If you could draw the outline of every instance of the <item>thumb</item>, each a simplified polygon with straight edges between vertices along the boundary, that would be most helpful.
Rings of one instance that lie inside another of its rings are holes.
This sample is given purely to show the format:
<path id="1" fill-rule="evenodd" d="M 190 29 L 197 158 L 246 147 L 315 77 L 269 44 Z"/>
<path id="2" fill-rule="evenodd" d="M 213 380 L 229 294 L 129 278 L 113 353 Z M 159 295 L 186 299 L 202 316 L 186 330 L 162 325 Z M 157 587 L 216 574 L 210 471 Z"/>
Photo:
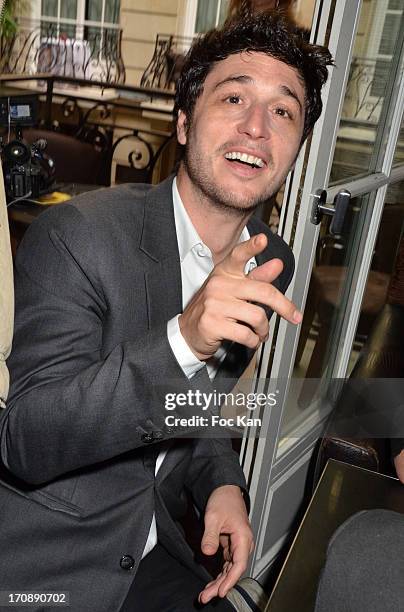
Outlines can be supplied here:
<path id="1" fill-rule="evenodd" d="M 220 534 L 219 531 L 213 528 L 205 528 L 201 544 L 201 549 L 204 555 L 213 555 L 217 552 L 219 545 L 219 538 Z"/>
<path id="2" fill-rule="evenodd" d="M 268 240 L 265 234 L 261 233 L 254 236 L 247 240 L 236 245 L 226 258 L 219 264 L 227 273 L 237 275 L 244 274 L 244 269 L 247 262 L 253 257 L 259 254 L 266 248 Z"/>

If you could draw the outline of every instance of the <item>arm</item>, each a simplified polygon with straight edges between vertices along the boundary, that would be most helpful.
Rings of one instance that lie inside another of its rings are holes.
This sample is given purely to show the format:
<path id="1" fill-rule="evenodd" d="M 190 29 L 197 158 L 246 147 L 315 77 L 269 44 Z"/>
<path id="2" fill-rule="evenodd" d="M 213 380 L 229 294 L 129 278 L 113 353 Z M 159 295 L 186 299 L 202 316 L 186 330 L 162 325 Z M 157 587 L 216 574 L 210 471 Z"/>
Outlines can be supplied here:
<path id="1" fill-rule="evenodd" d="M 247 278 L 244 274 L 244 262 L 262 249 L 267 242 L 262 235 L 236 247 L 227 259 L 217 266 L 207 282 L 195 296 L 182 315 L 182 331 L 188 344 L 199 359 L 206 359 L 224 338 L 240 342 L 254 349 L 268 334 L 268 310 L 261 306 L 271 308 L 292 322 L 298 323 L 301 317 L 294 305 L 282 295 L 290 281 L 293 268 L 293 258 L 285 273 L 286 281 L 282 282 L 280 291 L 271 285 L 272 281 L 279 276 L 282 266 L 279 260 L 270 261 L 253 271 Z M 216 579 L 206 585 L 198 598 L 204 604 L 217 596 L 224 597 L 236 583 L 246 569 L 248 558 L 254 548 L 253 536 L 248 517 L 249 501 L 243 498 L 244 483 L 236 480 L 230 473 L 224 476 L 227 469 L 239 459 L 229 456 L 230 447 L 224 452 L 226 440 L 222 441 L 221 451 L 216 440 L 203 441 L 211 445 L 211 461 L 201 470 L 197 461 L 192 462 L 191 472 L 194 476 L 191 489 L 200 508 L 206 506 L 204 514 L 205 530 L 201 545 L 202 552 L 207 555 L 215 554 L 220 544 L 224 555 L 223 569 Z M 210 485 L 217 479 L 216 485 L 207 498 L 206 477 Z M 254 304 L 243 302 L 248 294 Z M 215 287 L 208 287 L 213 277 L 215 281 Z M 202 441 L 197 442 L 199 448 Z"/>
<path id="2" fill-rule="evenodd" d="M 187 482 L 196 503 L 204 517 L 205 530 L 201 544 L 202 554 L 213 556 L 221 545 L 224 561 L 223 570 L 216 579 L 206 585 L 200 595 L 200 602 L 206 603 L 216 596 L 224 597 L 245 571 L 248 559 L 253 549 L 253 536 L 248 517 L 249 501 L 244 475 L 236 452 L 232 450 L 230 439 L 194 440 L 195 446 Z"/>
<path id="3" fill-rule="evenodd" d="M 203 553 L 209 555 L 215 554 L 220 544 L 223 550 L 224 563 L 222 571 L 214 580 L 208 583 L 200 594 L 199 599 L 202 603 L 206 603 L 216 596 L 225 597 L 230 589 L 235 585 L 247 568 L 248 557 L 252 553 L 254 546 L 253 534 L 251 529 L 245 504 L 240 489 L 231 485 L 221 487 L 215 490 L 209 499 L 205 515 L 205 529 L 201 546 Z"/>
<path id="4" fill-rule="evenodd" d="M 239 335 L 247 330 L 247 338 L 243 341 L 253 349 L 259 342 L 259 337 L 265 337 L 268 330 L 268 318 L 272 313 L 271 308 L 292 321 L 296 322 L 296 307 L 284 296 L 293 274 L 294 262 L 292 253 L 284 244 L 283 251 L 285 266 L 278 258 L 268 261 L 254 270 L 247 277 L 244 273 L 245 264 L 252 256 L 261 252 L 267 245 L 268 238 L 261 233 L 234 248 L 228 257 L 217 265 L 207 280 L 188 305 L 180 317 L 183 321 L 182 326 L 189 333 L 185 337 L 186 343 L 199 358 L 205 359 L 214 352 L 223 338 L 236 340 L 231 334 Z M 232 449 L 230 439 L 220 439 L 196 440 L 187 483 L 195 501 L 201 512 L 205 511 L 209 499 L 215 489 L 225 485 L 235 485 L 244 491 L 247 507 L 249 506 L 245 480 L 239 464 L 239 457 Z M 233 294 L 237 295 L 241 284 L 246 285 L 245 292 L 256 297 L 263 307 L 251 304 L 252 316 L 256 315 L 255 328 L 248 318 L 251 314 L 240 307 L 251 306 L 238 299 L 233 299 Z M 223 334 L 229 323 L 236 323 L 230 329 L 229 338 Z M 238 323 L 243 320 L 251 323 L 251 328 Z M 276 278 L 279 290 L 270 283 Z M 229 313 L 233 308 L 235 313 L 233 319 Z M 212 300 L 212 280 L 215 284 Z"/>
<path id="5" fill-rule="evenodd" d="M 35 484 L 46 482 L 66 472 L 102 461 L 135 448 L 144 446 L 143 436 L 149 429 L 163 429 L 164 394 L 159 386 L 162 380 L 183 380 L 188 389 L 193 384 L 201 386 L 201 376 L 189 382 L 177 364 L 168 343 L 165 326 L 138 334 L 133 329 L 133 339 L 118 344 L 106 354 L 103 345 L 103 330 L 108 320 L 108 307 L 97 268 L 97 257 L 90 229 L 75 207 L 67 204 L 62 210 L 44 214 L 29 231 L 20 248 L 17 259 L 16 290 L 17 316 L 14 349 L 9 363 L 13 379 L 9 406 L 1 421 L 1 449 L 2 459 L 7 468 L 20 478 Z"/>

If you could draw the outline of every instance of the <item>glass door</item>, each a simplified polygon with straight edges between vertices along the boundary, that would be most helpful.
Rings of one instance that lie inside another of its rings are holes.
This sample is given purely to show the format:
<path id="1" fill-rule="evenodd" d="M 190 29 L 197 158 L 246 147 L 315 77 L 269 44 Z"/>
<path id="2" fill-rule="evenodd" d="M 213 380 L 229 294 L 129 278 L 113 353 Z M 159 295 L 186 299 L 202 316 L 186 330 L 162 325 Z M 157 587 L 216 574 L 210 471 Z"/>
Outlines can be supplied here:
<path id="1" fill-rule="evenodd" d="M 390 186 L 404 179 L 404 164 L 396 145 L 400 131 L 404 103 L 403 66 L 404 11 L 403 0 L 316 2 L 311 41 L 328 44 L 336 63 L 323 96 L 324 111 L 285 186 L 279 231 L 294 250 L 297 270 L 287 295 L 305 311 L 300 330 L 278 318 L 271 326 L 271 337 L 261 352 L 256 370 L 255 391 L 276 392 L 278 400 L 275 406 L 262 411 L 262 427 L 244 439 L 241 455 L 253 503 L 252 524 L 258 540 L 250 570 L 257 577 L 263 577 L 281 549 L 304 504 L 311 461 L 328 407 L 319 401 L 319 392 L 331 378 L 345 376 L 354 358 L 352 347 L 363 340 L 383 301 L 387 290 L 389 271 L 385 264 L 394 255 L 380 252 L 379 264 L 374 256 L 378 232 L 399 227 L 392 218 L 399 213 L 398 207 L 383 216 L 385 195 Z M 319 202 L 320 193 L 325 207 L 333 211 L 336 201 L 344 200 L 346 211 L 344 222 L 338 228 L 330 215 L 315 219 L 314 208 Z M 395 241 L 391 238 L 377 241 L 386 249 Z"/>
<path id="2" fill-rule="evenodd" d="M 330 171 L 326 198 L 331 209 L 343 191 L 350 192 L 344 223 L 337 231 L 333 231 L 332 217 L 325 215 L 320 223 L 307 292 L 302 298 L 305 303 L 304 318 L 295 350 L 292 378 L 306 380 L 302 385 L 294 384 L 295 389 L 286 400 L 282 429 L 285 435 L 290 434 L 298 423 L 307 420 L 308 414 L 319 407 L 315 400 L 327 386 L 327 381 L 332 378 L 342 378 L 348 373 L 353 343 L 358 351 L 385 302 L 401 224 L 402 210 L 400 206 L 384 204 L 387 187 L 400 180 L 402 168 L 398 162 L 393 172 L 393 156 L 399 157 L 400 153 L 396 143 L 400 130 L 403 103 L 402 81 L 404 24 L 404 5 L 399 11 L 397 2 L 384 3 L 385 12 L 380 12 L 381 2 L 373 0 L 362 5 L 348 79 Z M 390 53 L 389 61 L 379 59 L 381 49 Z M 400 27 L 392 28 L 390 18 L 393 14 Z M 375 40 L 374 29 L 379 34 Z M 386 10 L 393 5 L 395 10 Z M 277 452 L 282 452 L 282 443 Z"/>

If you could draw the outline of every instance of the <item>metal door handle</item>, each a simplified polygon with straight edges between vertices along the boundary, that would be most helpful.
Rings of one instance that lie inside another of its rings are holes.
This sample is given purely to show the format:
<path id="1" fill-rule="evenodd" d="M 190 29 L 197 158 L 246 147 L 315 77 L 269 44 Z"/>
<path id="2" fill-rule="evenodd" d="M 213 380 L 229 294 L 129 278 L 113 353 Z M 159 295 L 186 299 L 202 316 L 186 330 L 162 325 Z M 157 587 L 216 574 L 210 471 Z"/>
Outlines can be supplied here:
<path id="1" fill-rule="evenodd" d="M 333 208 L 326 206 L 327 191 L 319 189 L 314 195 L 314 198 L 310 221 L 317 226 L 321 221 L 324 215 L 333 216 L 330 227 L 330 233 L 334 235 L 341 234 L 342 229 L 351 194 L 348 190 L 343 189 L 338 193 L 334 199 L 334 204 Z"/>

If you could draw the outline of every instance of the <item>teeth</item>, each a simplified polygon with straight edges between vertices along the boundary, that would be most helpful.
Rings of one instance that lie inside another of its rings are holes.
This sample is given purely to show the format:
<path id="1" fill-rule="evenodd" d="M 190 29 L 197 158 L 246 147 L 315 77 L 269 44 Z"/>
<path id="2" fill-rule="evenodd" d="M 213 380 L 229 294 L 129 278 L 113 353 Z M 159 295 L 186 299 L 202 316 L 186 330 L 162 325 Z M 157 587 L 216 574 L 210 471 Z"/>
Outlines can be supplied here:
<path id="1" fill-rule="evenodd" d="M 250 165 L 262 168 L 266 164 L 261 158 L 239 152 L 233 151 L 232 152 L 226 153 L 225 156 L 226 159 L 237 160 Z"/>

